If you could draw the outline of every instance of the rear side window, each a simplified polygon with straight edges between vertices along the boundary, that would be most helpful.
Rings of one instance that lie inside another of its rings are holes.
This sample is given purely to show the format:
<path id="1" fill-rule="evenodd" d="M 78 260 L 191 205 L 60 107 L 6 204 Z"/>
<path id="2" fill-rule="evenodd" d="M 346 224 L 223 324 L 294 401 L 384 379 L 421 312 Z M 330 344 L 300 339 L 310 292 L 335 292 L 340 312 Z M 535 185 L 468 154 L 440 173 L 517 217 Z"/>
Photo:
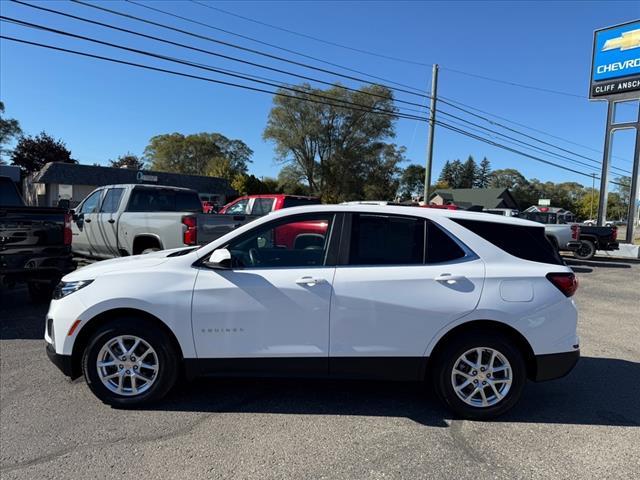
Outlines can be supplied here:
<path id="1" fill-rule="evenodd" d="M 253 215 L 265 215 L 272 211 L 273 205 L 276 199 L 272 198 L 255 198 L 254 201 L 251 213 Z"/>
<path id="2" fill-rule="evenodd" d="M 427 263 L 440 263 L 454 261 L 464 257 L 466 254 L 462 247 L 438 226 L 431 222 L 427 222 L 427 246 L 426 259 Z"/>
<path id="3" fill-rule="evenodd" d="M 401 265 L 424 264 L 425 220 L 416 218 L 365 214 L 354 214 L 353 219 L 349 252 L 349 265 Z"/>
<path id="4" fill-rule="evenodd" d="M 127 210 L 131 212 L 198 212 L 202 212 L 202 206 L 198 196 L 195 192 L 166 189 L 136 188 L 132 193 Z"/>
<path id="5" fill-rule="evenodd" d="M 536 262 L 560 265 L 564 264 L 557 251 L 546 238 L 544 227 L 533 227 L 487 221 L 481 221 L 462 219 L 452 219 L 452 220 L 488 241 L 509 254 L 522 259 Z"/>
<path id="6" fill-rule="evenodd" d="M 316 198 L 292 197 L 284 197 L 283 208 L 287 208 L 291 207 L 300 206 L 312 205 L 321 204 L 320 199 Z"/>

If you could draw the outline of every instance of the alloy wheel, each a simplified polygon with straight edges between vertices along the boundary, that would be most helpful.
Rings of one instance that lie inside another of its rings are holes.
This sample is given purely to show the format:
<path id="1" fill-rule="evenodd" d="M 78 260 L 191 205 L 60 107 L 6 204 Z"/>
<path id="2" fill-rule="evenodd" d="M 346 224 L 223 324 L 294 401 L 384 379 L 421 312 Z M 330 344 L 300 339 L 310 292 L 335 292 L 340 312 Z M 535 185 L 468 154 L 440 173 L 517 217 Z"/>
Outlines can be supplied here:
<path id="1" fill-rule="evenodd" d="M 462 401 L 471 406 L 482 408 L 491 407 L 502 401 L 509 392 L 513 379 L 513 370 L 505 355 L 495 349 L 488 347 L 477 347 L 464 352 L 455 362 L 451 374 L 451 383 L 456 394 Z"/>
<path id="2" fill-rule="evenodd" d="M 121 335 L 108 340 L 99 351 L 96 362 L 96 366 L 99 377 L 104 386 L 112 392 L 124 396 L 136 396 L 148 391 L 158 377 L 159 365 L 158 356 L 153 348 L 142 338 L 132 335 Z"/>

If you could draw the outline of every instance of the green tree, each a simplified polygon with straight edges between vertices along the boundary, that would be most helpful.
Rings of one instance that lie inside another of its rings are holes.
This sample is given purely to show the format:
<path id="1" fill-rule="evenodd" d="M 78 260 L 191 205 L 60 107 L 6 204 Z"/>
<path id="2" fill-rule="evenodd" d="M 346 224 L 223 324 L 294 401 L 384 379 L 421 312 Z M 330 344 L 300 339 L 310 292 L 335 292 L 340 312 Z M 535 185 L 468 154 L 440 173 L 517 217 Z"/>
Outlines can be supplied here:
<path id="1" fill-rule="evenodd" d="M 11 153 L 11 151 L 5 148 L 5 145 L 11 142 L 15 138 L 19 137 L 22 133 L 22 131 L 17 120 L 9 118 L 4 118 L 5 107 L 3 102 L 0 101 L 0 164 L 6 163 L 2 157 Z"/>
<path id="2" fill-rule="evenodd" d="M 269 193 L 274 193 L 267 191 L 267 187 L 258 178 L 253 175 L 248 175 L 243 173 L 239 173 L 232 179 L 231 184 L 232 188 L 242 195 L 253 195 Z"/>
<path id="3" fill-rule="evenodd" d="M 279 190 L 286 194 L 301 195 L 310 195 L 311 191 L 309 185 L 305 183 L 305 177 L 296 164 L 290 164 L 283 167 L 279 173 L 277 178 Z"/>
<path id="4" fill-rule="evenodd" d="M 137 156 L 128 152 L 127 154 L 119 156 L 116 160 L 110 160 L 110 166 L 116 168 L 125 168 L 135 170 L 141 170 L 145 168 L 145 162 Z"/>
<path id="5" fill-rule="evenodd" d="M 400 186 L 398 194 L 402 200 L 408 200 L 422 197 L 424 193 L 425 167 L 417 164 L 413 164 L 406 167 L 402 172 L 400 176 Z"/>
<path id="6" fill-rule="evenodd" d="M 56 140 L 44 132 L 42 132 L 35 137 L 27 136 L 21 137 L 12 153 L 12 164 L 19 166 L 23 173 L 26 174 L 40 170 L 47 163 L 52 162 L 79 163 L 71 157 L 71 152 L 62 140 Z"/>
<path id="7" fill-rule="evenodd" d="M 397 174 L 397 164 L 404 160 L 402 149 L 385 142 L 395 135 L 394 126 L 395 116 L 374 113 L 379 109 L 395 112 L 392 93 L 388 88 L 375 85 L 364 87 L 354 93 L 338 85 L 325 90 L 316 89 L 307 84 L 298 86 L 299 93 L 284 92 L 288 97 L 275 95 L 263 138 L 274 142 L 277 160 L 286 165 L 294 165 L 313 195 L 320 195 L 325 201 L 339 201 L 381 194 L 389 190 L 385 184 Z M 318 95 L 327 98 L 327 104 L 318 103 Z M 346 105 L 345 101 L 358 106 Z"/>
<path id="8" fill-rule="evenodd" d="M 160 135 L 151 138 L 144 152 L 144 159 L 149 163 L 152 170 L 198 175 L 206 175 L 212 172 L 222 172 L 227 180 L 232 180 L 237 174 L 246 174 L 253 152 L 242 140 L 231 140 L 219 133 L 202 133 L 187 135 L 173 133 Z"/>
<path id="9" fill-rule="evenodd" d="M 485 157 L 484 157 L 479 166 L 477 172 L 474 184 L 475 187 L 480 188 L 488 188 L 490 183 L 491 169 L 490 161 Z"/>
<path id="10" fill-rule="evenodd" d="M 477 177 L 477 173 L 478 167 L 471 154 L 461 167 L 458 185 L 456 188 L 472 188 L 474 185 Z"/>

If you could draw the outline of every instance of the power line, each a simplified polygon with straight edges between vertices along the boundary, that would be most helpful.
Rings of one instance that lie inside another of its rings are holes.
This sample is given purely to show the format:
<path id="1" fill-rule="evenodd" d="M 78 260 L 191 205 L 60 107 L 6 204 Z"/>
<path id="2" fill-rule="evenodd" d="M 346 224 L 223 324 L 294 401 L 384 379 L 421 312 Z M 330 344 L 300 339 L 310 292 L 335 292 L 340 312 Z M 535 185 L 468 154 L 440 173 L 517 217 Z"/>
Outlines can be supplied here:
<path id="1" fill-rule="evenodd" d="M 318 67 L 264 52 L 217 39 L 207 36 L 198 34 L 135 16 L 78 0 L 70 0 L 73 2 L 92 8 L 108 12 L 117 15 L 136 20 L 152 25 L 178 32 L 229 47 L 288 63 L 305 68 L 322 72 L 328 74 L 355 81 L 368 84 L 375 84 L 385 86 L 391 90 L 396 90 L 408 94 L 420 97 L 425 96 L 409 90 L 393 87 L 379 83 L 375 83 L 365 79 Z M 167 13 L 167 15 L 179 18 L 181 18 L 174 14 Z"/>
<path id="2" fill-rule="evenodd" d="M 191 0 L 192 2 L 207 8 L 254 23 L 264 26 L 309 39 L 329 45 L 364 54 L 376 57 L 419 66 L 430 67 L 433 65 L 431 64 L 421 62 L 378 53 L 334 42 L 291 30 L 237 14 L 196 0 Z"/>
<path id="3" fill-rule="evenodd" d="M 426 67 L 431 67 L 432 63 L 426 63 L 413 60 L 396 57 L 353 47 L 288 29 L 248 17 L 217 7 L 195 0 L 190 0 L 193 2 L 210 9 L 254 23 L 312 40 L 333 46 L 360 53 L 385 59 L 403 63 Z M 535 86 L 496 78 L 455 69 L 440 65 L 440 68 L 453 73 L 464 75 L 511 86 L 547 93 L 583 99 L 587 96 Z"/>
<path id="4" fill-rule="evenodd" d="M 308 98 L 301 98 L 279 92 L 275 92 L 264 89 L 186 73 L 137 63 L 69 49 L 16 38 L 4 35 L 0 35 L 0 39 L 2 39 L 67 53 L 105 61 L 173 75 L 188 78 L 244 89 L 252 91 L 296 99 L 340 108 L 344 108 L 344 105 L 337 105 L 321 101 Z M 592 178 L 593 176 L 523 152 L 474 134 L 446 123 L 438 120 L 436 123 L 444 128 L 477 140 L 548 165 L 568 171 L 585 177 Z M 354 108 L 353 110 L 373 114 L 384 114 L 384 113 Z M 402 115 L 397 115 L 398 118 L 406 118 L 414 120 L 428 121 L 419 117 L 406 117 Z M 609 182 L 620 186 L 621 184 L 610 180 Z"/>
<path id="5" fill-rule="evenodd" d="M 325 96 L 316 94 L 277 83 L 270 79 L 264 80 L 255 80 L 255 77 L 213 67 L 209 65 L 183 60 L 138 49 L 134 49 L 120 45 L 84 36 L 49 28 L 44 26 L 7 17 L 0 17 L 22 25 L 76 38 L 113 47 L 186 65 L 245 80 L 254 81 L 258 83 L 334 101 L 343 102 L 339 99 L 332 99 Z M 98 25 L 122 31 L 147 38 L 182 47 L 207 52 L 197 48 L 134 31 L 54 10 L 17 1 L 20 3 L 31 7 Z M 447 112 L 438 110 L 443 114 L 467 123 L 508 139 L 514 140 L 522 144 L 571 162 L 593 168 L 589 165 L 571 158 L 531 144 L 494 130 L 489 129 Z M 398 112 L 366 106 L 359 104 L 355 104 L 363 107 L 376 109 L 394 115 Z M 389 98 L 382 95 L 371 94 L 375 96 L 386 100 Z M 422 114 L 422 110 L 410 109 L 405 108 L 405 110 L 411 110 Z M 478 115 L 471 113 L 474 117 Z M 531 137 L 537 141 L 544 142 Z M 354 89 L 349 90 L 360 92 Z"/>
<path id="6" fill-rule="evenodd" d="M 379 113 L 386 114 L 393 117 L 397 116 L 398 112 L 371 106 L 328 97 L 292 87 L 277 83 L 256 80 L 244 75 L 232 73 L 210 66 L 173 57 L 133 48 L 80 35 L 12 18 L 0 15 L 0 19 L 15 24 L 62 35 L 95 43 L 147 56 L 205 70 L 266 85 L 291 91 L 301 94 L 307 95 L 345 104 L 343 106 L 356 106 L 366 108 Z M 403 118 L 420 118 L 412 115 L 403 113 Z M 387 101 L 393 98 L 386 97 Z"/>
<path id="7" fill-rule="evenodd" d="M 322 80 L 271 67 L 213 52 L 207 51 L 190 46 L 147 35 L 94 21 L 72 16 L 81 20 L 102 25 L 109 28 L 114 28 L 119 30 L 176 45 L 247 64 L 289 75 L 295 76 L 303 79 L 333 86 L 332 82 L 327 82 Z M 95 5 L 89 4 L 79 0 L 70 0 L 82 5 L 140 21 L 172 30 L 214 42 L 271 57 L 282 61 L 300 65 L 299 63 L 282 57 L 279 57 L 225 42 L 172 27 L 128 14 L 109 9 Z M 468 111 L 458 106 L 451 102 L 438 98 L 441 102 L 447 104 L 452 107 L 523 136 L 534 140 L 570 154 L 596 163 L 600 165 L 601 162 L 542 140 L 493 121 Z M 175 14 L 141 4 L 131 0 L 127 0 L 128 2 L 177 18 L 200 25 L 209 26 L 209 25 Z M 344 75 L 308 65 L 302 64 L 307 68 L 324 72 L 329 72 L 336 75 L 370 84 L 367 80 Z M 430 96 L 425 94 L 419 94 L 396 88 L 387 85 L 383 85 L 390 89 L 418 96 L 424 98 L 430 98 Z M 18 0 L 13 0 L 14 2 L 35 8 L 47 10 L 56 13 L 69 16 L 71 14 L 66 14 L 42 7 L 38 7 Z M 415 102 L 411 102 L 396 98 L 395 102 L 413 105 L 422 108 L 422 104 Z M 406 110 L 421 113 L 421 111 L 404 107 Z M 343 87 L 350 91 L 359 91 L 348 87 Z"/>
<path id="8" fill-rule="evenodd" d="M 437 100 L 445 102 L 442 99 L 454 104 L 461 105 L 467 108 L 502 120 L 507 122 L 547 136 L 561 141 L 570 144 L 592 151 L 601 155 L 603 151 L 592 147 L 564 138 L 548 132 L 513 120 L 478 108 L 453 99 L 452 98 L 439 95 Z M 614 157 L 629 163 L 633 161 L 618 156 Z M 493 122 L 488 119 L 486 121 L 499 125 L 497 122 Z M 601 164 L 601 161 L 594 160 Z"/>
<path id="9" fill-rule="evenodd" d="M 263 45 L 306 58 L 351 72 L 360 74 L 395 85 L 420 91 L 418 88 L 398 82 L 387 79 L 365 72 L 338 64 L 310 55 L 294 50 L 270 43 L 253 37 L 228 30 L 209 24 L 201 22 L 147 5 L 131 0 L 125 0 L 130 3 L 146 9 L 167 15 L 174 16 L 185 21 L 218 31 Z"/>
<path id="10" fill-rule="evenodd" d="M 45 11 L 91 24 L 96 25 L 153 40 L 206 54 L 249 65 L 292 76 L 306 80 L 334 87 L 335 83 L 330 82 L 284 70 L 257 63 L 207 50 L 178 42 L 124 28 L 90 19 L 48 8 L 31 4 L 17 0 L 11 0 L 14 2 L 32 8 Z M 264 77 L 247 74 L 227 69 L 218 69 L 222 72 L 226 72 L 245 75 L 260 80 L 275 82 L 276 80 Z M 341 87 L 349 91 L 361 93 L 380 98 L 387 98 L 386 96 L 370 92 L 364 92 L 361 90 L 341 85 Z M 422 107 L 420 103 L 406 101 L 401 99 L 393 99 L 397 102 Z M 403 107 L 407 110 L 422 113 L 422 110 Z"/>

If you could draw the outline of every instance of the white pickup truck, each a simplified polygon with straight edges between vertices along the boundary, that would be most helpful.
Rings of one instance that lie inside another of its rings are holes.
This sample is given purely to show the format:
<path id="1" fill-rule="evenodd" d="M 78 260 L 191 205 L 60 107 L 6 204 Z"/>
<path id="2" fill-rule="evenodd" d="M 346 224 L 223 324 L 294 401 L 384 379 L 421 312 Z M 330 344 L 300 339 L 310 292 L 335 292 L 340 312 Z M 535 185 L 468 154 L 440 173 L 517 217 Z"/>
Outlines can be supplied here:
<path id="1" fill-rule="evenodd" d="M 202 205 L 196 191 L 177 187 L 133 184 L 103 186 L 95 190 L 82 201 L 72 213 L 72 250 L 75 254 L 96 258 L 109 258 L 139 254 L 157 250 L 196 245 L 197 215 L 202 212 Z"/>

